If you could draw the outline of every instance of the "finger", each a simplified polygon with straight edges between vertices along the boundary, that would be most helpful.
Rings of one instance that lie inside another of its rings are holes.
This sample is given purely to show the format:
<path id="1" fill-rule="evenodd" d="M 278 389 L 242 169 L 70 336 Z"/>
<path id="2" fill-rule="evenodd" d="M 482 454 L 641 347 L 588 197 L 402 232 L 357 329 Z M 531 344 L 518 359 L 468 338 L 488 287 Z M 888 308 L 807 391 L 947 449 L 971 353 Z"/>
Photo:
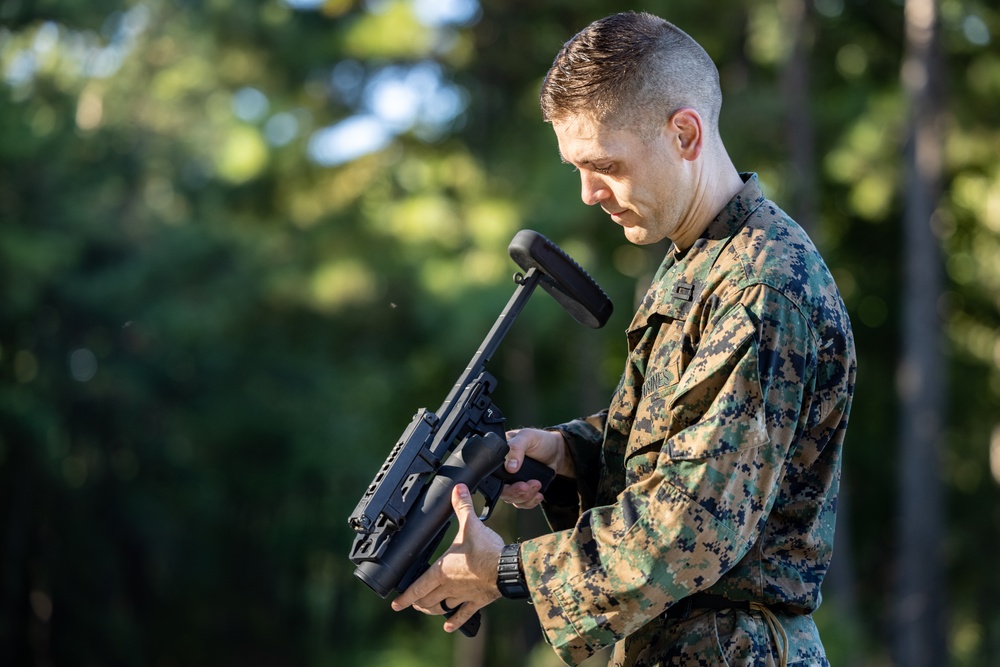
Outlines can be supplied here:
<path id="1" fill-rule="evenodd" d="M 515 482 L 509 485 L 505 485 L 501 494 L 501 499 L 511 503 L 520 502 L 526 499 L 530 494 L 531 489 L 528 482 L 520 481 L 522 482 Z"/>
<path id="2" fill-rule="evenodd" d="M 476 517 L 475 509 L 472 500 L 471 495 L 466 485 L 460 483 L 455 486 L 452 491 L 452 505 L 459 522 L 458 531 L 463 531 L 470 517 Z"/>
<path id="3" fill-rule="evenodd" d="M 516 482 L 505 487 L 501 494 L 501 499 L 508 503 L 516 505 L 527 502 L 539 495 L 542 486 L 540 481 L 536 480 L 531 480 L 523 482 Z"/>
<path id="4" fill-rule="evenodd" d="M 402 610 L 410 606 L 416 606 L 417 603 L 423 603 L 433 590 L 437 587 L 436 576 L 440 569 L 440 560 L 438 560 L 419 578 L 397 597 L 392 601 L 391 606 L 393 610 L 398 611 Z"/>
<path id="5" fill-rule="evenodd" d="M 435 602 L 431 602 L 429 598 L 413 604 L 413 608 L 427 615 L 447 615 L 455 612 L 463 605 L 463 601 L 457 598 L 448 598 Z"/>
<path id="6" fill-rule="evenodd" d="M 511 473 L 516 473 L 520 468 L 524 458 L 527 445 L 527 434 L 519 430 L 514 430 L 507 433 L 509 449 L 505 463 L 506 470 Z"/>
<path id="7" fill-rule="evenodd" d="M 412 605 L 412 601 L 407 598 L 404 593 L 392 601 L 390 605 L 394 611 L 400 611 Z"/>
<path id="8" fill-rule="evenodd" d="M 413 604 L 412 608 L 426 615 L 443 615 L 448 613 L 451 609 L 444 600 L 437 602 L 430 602 L 426 600 L 422 600 Z"/>
<path id="9" fill-rule="evenodd" d="M 536 507 L 544 501 L 544 496 L 540 493 L 536 493 L 535 495 L 521 502 L 512 503 L 513 506 L 518 509 L 531 509 Z"/>
<path id="10" fill-rule="evenodd" d="M 453 632 L 466 623 L 480 608 L 474 605 L 470 602 L 465 602 L 456 610 L 455 614 L 448 619 L 443 626 L 445 631 L 449 633 Z"/>

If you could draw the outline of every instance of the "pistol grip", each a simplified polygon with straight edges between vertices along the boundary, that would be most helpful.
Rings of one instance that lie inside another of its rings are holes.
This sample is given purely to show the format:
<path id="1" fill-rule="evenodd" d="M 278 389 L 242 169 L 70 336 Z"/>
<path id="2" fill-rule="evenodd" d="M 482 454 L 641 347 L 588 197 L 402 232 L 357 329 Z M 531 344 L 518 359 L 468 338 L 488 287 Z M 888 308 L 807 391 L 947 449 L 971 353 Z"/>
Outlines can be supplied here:
<path id="1" fill-rule="evenodd" d="M 529 457 L 525 457 L 519 470 L 515 473 L 508 473 L 504 467 L 498 468 L 497 475 L 505 484 L 510 484 L 521 481 L 538 480 L 542 483 L 541 491 L 544 492 L 555 477 L 555 471 L 547 465 Z"/>

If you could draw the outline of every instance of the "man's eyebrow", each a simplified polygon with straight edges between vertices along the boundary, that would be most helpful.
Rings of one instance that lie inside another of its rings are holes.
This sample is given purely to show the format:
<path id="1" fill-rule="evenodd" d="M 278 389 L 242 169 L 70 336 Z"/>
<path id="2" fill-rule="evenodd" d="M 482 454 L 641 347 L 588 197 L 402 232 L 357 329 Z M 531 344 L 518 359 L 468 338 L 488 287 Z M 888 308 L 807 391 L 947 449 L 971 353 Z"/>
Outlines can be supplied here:
<path id="1" fill-rule="evenodd" d="M 612 158 L 604 154 L 603 154 L 581 160 L 579 164 L 584 165 L 612 161 Z M 561 162 L 565 164 L 575 164 L 566 159 L 560 151 L 559 156 Z"/>

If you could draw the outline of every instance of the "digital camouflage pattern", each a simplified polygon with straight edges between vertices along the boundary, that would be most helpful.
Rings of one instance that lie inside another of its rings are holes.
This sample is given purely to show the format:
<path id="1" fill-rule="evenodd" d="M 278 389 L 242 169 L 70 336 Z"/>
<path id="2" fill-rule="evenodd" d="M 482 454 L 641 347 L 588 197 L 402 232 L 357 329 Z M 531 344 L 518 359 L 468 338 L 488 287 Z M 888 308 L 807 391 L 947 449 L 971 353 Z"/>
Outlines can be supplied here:
<path id="1" fill-rule="evenodd" d="M 629 355 L 623 377 L 607 412 L 562 425 L 577 471 L 577 498 L 549 498 L 543 507 L 555 532 L 522 544 L 524 571 L 547 639 L 565 662 L 576 665 L 602 647 L 615 644 L 612 665 L 778 665 L 781 645 L 760 611 L 694 609 L 687 613 L 664 613 L 682 599 L 698 591 L 764 604 L 772 610 L 788 638 L 788 665 L 828 665 L 811 613 L 820 603 L 820 587 L 831 558 L 843 442 L 854 385 L 856 361 L 849 319 L 831 274 L 804 231 L 763 195 L 754 174 L 690 250 L 668 253 L 627 332 Z"/>

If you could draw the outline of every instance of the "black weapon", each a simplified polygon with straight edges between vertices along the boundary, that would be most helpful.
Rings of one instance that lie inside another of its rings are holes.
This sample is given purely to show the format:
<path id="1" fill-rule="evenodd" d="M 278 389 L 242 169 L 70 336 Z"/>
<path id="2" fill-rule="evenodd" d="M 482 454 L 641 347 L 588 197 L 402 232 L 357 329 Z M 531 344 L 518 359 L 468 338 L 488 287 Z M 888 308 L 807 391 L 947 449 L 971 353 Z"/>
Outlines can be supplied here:
<path id="1" fill-rule="evenodd" d="M 394 589 L 402 592 L 425 572 L 454 515 L 450 497 L 455 484 L 463 483 L 487 499 L 480 518 L 486 521 L 498 501 L 504 484 L 537 479 L 546 487 L 556 474 L 550 467 L 527 457 L 518 473 L 512 476 L 503 465 L 509 449 L 505 436 L 504 417 L 490 397 L 498 382 L 484 367 L 538 285 L 548 292 L 580 323 L 595 329 L 604 325 L 612 313 L 612 303 L 600 287 L 572 258 L 543 236 L 529 229 L 517 233 L 508 247 L 511 257 L 527 273 L 514 275 L 517 288 L 486 338 L 436 413 L 420 408 L 386 459 L 348 520 L 356 535 L 349 557 L 357 566 L 354 574 L 384 599 Z M 478 613 L 459 629 L 470 638 L 477 633 L 481 617 Z"/>

